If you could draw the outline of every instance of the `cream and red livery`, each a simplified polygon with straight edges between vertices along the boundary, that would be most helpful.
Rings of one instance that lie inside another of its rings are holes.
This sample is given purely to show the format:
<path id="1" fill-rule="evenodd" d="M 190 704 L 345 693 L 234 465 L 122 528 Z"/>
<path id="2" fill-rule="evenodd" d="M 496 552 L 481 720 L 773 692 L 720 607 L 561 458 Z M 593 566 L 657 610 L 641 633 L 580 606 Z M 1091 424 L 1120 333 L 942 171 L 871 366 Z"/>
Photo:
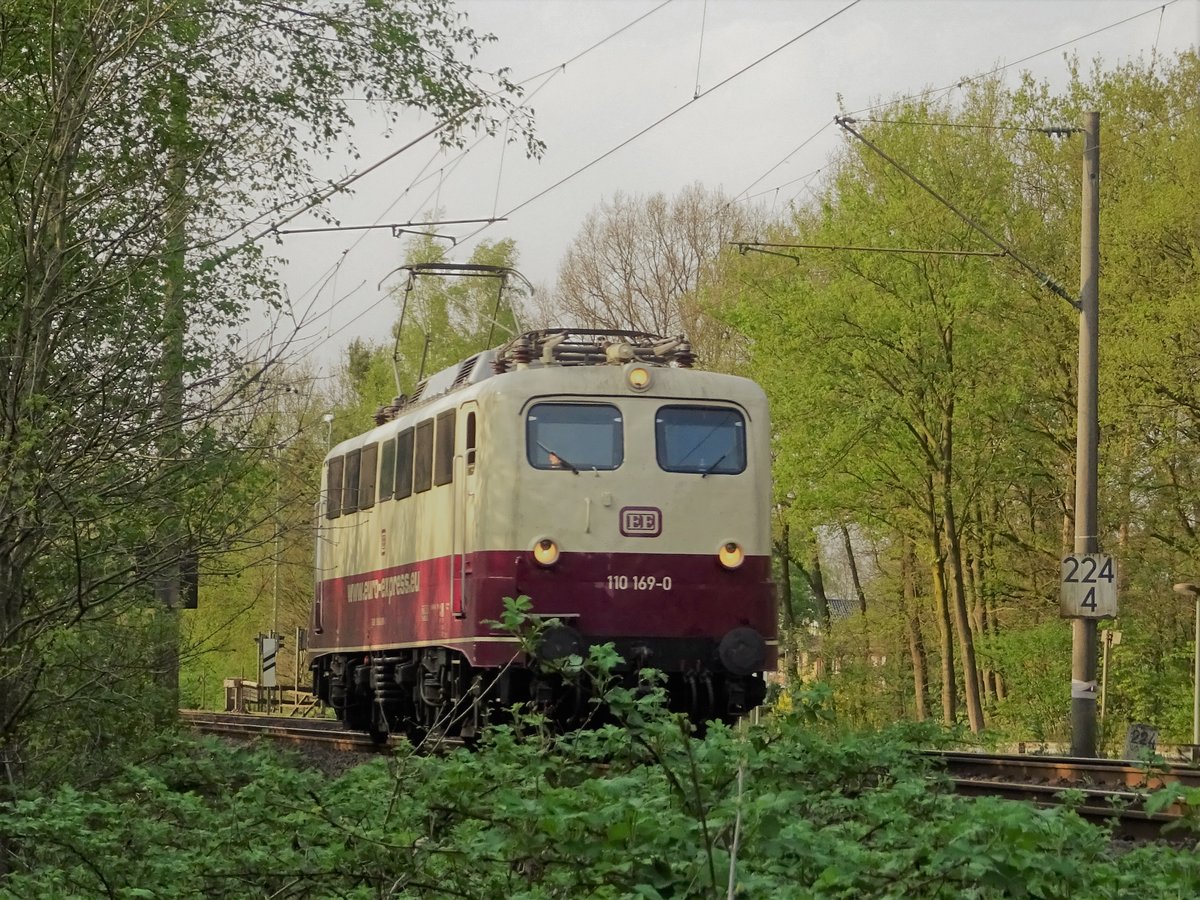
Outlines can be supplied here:
<path id="1" fill-rule="evenodd" d="M 536 702 L 566 724 L 588 708 L 577 688 L 541 671 L 513 635 L 497 627 L 506 597 L 529 596 L 536 616 L 556 619 L 533 655 L 556 659 L 610 641 L 625 660 L 631 679 L 644 667 L 665 672 L 671 705 L 698 721 L 733 718 L 762 702 L 764 671 L 775 668 L 777 623 L 769 554 L 770 432 L 765 395 L 744 378 L 694 370 L 689 344 L 639 332 L 559 329 L 529 333 L 435 375 L 376 416 L 377 428 L 334 446 L 325 461 L 317 531 L 317 583 L 309 648 L 315 691 L 351 727 L 375 733 L 432 729 L 469 736 L 494 712 L 518 701 Z"/>

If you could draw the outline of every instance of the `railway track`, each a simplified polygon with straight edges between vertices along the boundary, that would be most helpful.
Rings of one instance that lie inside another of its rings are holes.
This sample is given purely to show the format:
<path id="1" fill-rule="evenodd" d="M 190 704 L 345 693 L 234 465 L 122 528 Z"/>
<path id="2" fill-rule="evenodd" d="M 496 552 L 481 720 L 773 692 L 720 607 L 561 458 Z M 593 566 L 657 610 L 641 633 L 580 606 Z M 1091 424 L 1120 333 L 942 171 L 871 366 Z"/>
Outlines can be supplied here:
<path id="1" fill-rule="evenodd" d="M 1144 800 L 1149 793 L 1173 784 L 1200 788 L 1200 770 L 1176 767 L 1153 769 L 1120 760 L 1084 759 L 1056 756 L 1030 756 L 943 751 L 927 754 L 942 763 L 957 792 L 966 796 L 996 796 L 1045 807 L 1062 806 L 1064 790 L 1075 793 L 1074 809 L 1083 818 L 1094 823 L 1112 825 L 1114 838 L 1131 840 L 1150 840 L 1173 836 L 1165 827 L 1179 821 L 1183 811 L 1176 806 L 1152 814 L 1144 808 Z"/>
<path id="2" fill-rule="evenodd" d="M 180 712 L 181 718 L 199 733 L 241 739 L 266 738 L 275 742 L 301 748 L 312 747 L 344 752 L 367 753 L 389 752 L 389 744 L 377 744 L 363 733 L 345 730 L 340 722 L 330 719 L 316 719 L 296 720 L 277 716 L 203 712 L 186 710 Z"/>
<path id="3" fill-rule="evenodd" d="M 296 719 L 266 714 L 243 714 L 180 710 L 181 719 L 199 733 L 244 740 L 263 739 L 300 749 L 318 750 L 362 754 L 392 753 L 402 744 L 407 747 L 402 738 L 389 738 L 385 743 L 375 743 L 366 733 L 346 730 L 340 721 L 329 719 Z M 424 752 L 443 753 L 464 746 L 462 739 L 438 736 L 427 739 Z"/>

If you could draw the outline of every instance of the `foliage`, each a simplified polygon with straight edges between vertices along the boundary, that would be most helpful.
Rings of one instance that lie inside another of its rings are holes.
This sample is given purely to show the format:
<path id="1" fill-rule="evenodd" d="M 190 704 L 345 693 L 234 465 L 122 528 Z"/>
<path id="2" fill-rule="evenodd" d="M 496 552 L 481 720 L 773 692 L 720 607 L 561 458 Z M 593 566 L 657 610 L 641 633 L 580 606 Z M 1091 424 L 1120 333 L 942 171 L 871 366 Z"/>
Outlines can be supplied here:
<path id="1" fill-rule="evenodd" d="M 1056 619 L 1037 626 L 1002 632 L 988 637 L 980 650 L 994 666 L 1004 671 L 1010 694 L 995 705 L 993 726 L 1002 732 L 1022 740 L 1069 742 L 1069 706 L 1062 701 L 1062 685 L 1070 679 L 1070 631 Z"/>
<path id="2" fill-rule="evenodd" d="M 702 741 L 663 709 L 657 696 L 611 693 L 627 725 L 548 738 L 532 719 L 492 729 L 477 752 L 457 750 L 442 758 L 402 752 L 331 779 L 275 755 L 177 739 L 165 741 L 159 761 L 131 766 L 115 781 L 93 792 L 65 786 L 50 796 L 20 799 L 0 819 L 1 897 L 56 896 L 347 897 L 714 897 L 733 893 L 749 897 L 1067 897 L 1188 896 L 1200 882 L 1200 864 L 1193 853 L 1154 845 L 1118 854 L 1105 833 L 1065 809 L 1043 810 L 1006 801 L 958 799 L 914 749 L 931 735 L 910 727 L 832 740 L 786 714 L 744 730 L 713 726 Z"/>
<path id="3" fill-rule="evenodd" d="M 510 724 L 490 727 L 477 751 L 456 750 L 443 758 L 402 749 L 391 759 L 364 764 L 333 780 L 273 754 L 169 737 L 150 747 L 157 759 L 132 766 L 97 791 L 64 786 L 51 796 L 19 798 L 0 821 L 0 897 L 49 896 L 372 897 L 712 897 L 725 895 L 799 897 L 1119 897 L 1130 891 L 1157 896 L 1185 896 L 1200 883 L 1196 854 L 1159 845 L 1116 853 L 1107 834 L 1064 808 L 1049 810 L 993 799 L 970 801 L 954 796 L 916 748 L 940 737 L 932 727 L 893 727 L 883 733 L 829 737 L 828 686 L 792 687 L 790 708 L 759 725 L 734 729 L 713 724 L 699 740 L 683 718 L 669 713 L 649 674 L 637 690 L 609 679 L 619 661 L 611 647 L 594 647 L 587 661 L 573 657 L 558 664 L 565 674 L 593 679 L 616 721 L 571 735 L 548 734 L 537 711 L 518 712 Z M 520 634 L 533 626 L 526 597 L 507 602 L 500 626 Z M 1194 801 L 1193 793 L 1172 790 L 1150 800 L 1155 807 Z"/>
<path id="4" fill-rule="evenodd" d="M 941 682 L 943 720 L 955 721 L 965 705 L 973 728 L 983 721 L 1016 739 L 1065 734 L 1067 626 L 1056 615 L 1057 560 L 1073 534 L 1077 313 L 1012 261 L 953 253 L 996 250 L 994 245 L 859 141 L 848 137 L 813 204 L 796 208 L 766 236 L 772 248 L 720 260 L 712 280 L 724 298 L 718 313 L 749 341 L 745 371 L 763 384 L 771 398 L 781 551 L 816 590 L 843 554 L 828 532 L 848 526 L 864 537 L 875 562 L 863 595 L 867 621 L 822 627 L 820 641 L 808 648 L 863 723 L 875 722 L 885 699 Z M 1198 225 L 1195 215 L 1200 129 L 1194 98 L 1200 78 L 1200 57 L 1191 52 L 1086 71 L 1070 60 L 1070 85 L 1060 94 L 1028 77 L 1014 90 L 991 78 L 972 79 L 954 99 L 918 96 L 880 105 L 854 127 L 1021 257 L 1074 292 L 1080 213 L 1079 137 L 1053 141 L 1040 130 L 1047 122 L 1078 122 L 1084 109 L 1101 114 L 1101 400 L 1100 545 L 1119 558 L 1125 644 L 1114 651 L 1107 704 L 1113 743 L 1128 720 L 1159 723 L 1168 742 L 1186 739 L 1188 619 L 1169 586 L 1188 577 L 1197 557 L 1196 382 Z M 909 248 L 932 253 L 876 252 L 861 248 Z M 865 665 L 869 653 L 889 663 Z"/>
<path id="5" fill-rule="evenodd" d="M 387 102 L 391 122 L 405 105 L 430 112 L 441 139 L 451 144 L 472 128 L 491 130 L 510 115 L 529 152 L 540 150 L 506 74 L 481 72 L 471 62 L 483 41 L 444 0 L 322 0 L 299 7 L 252 0 L 132 4 L 110 0 L 5 2 L 0 18 L 0 158 L 0 437 L 0 759 L 7 782 L 26 778 L 35 748 L 38 771 L 52 752 L 62 765 L 81 761 L 71 740 L 91 731 L 98 694 L 111 693 L 110 713 L 171 708 L 177 672 L 176 620 L 151 611 L 176 595 L 181 571 L 199 557 L 206 574 L 216 574 L 246 542 L 260 541 L 274 505 L 252 494 L 273 482 L 263 462 L 281 436 L 261 427 L 261 405 L 275 401 L 279 388 L 260 391 L 279 360 L 231 342 L 250 302 L 283 304 L 271 261 L 254 238 L 269 233 L 263 222 L 315 206 L 331 189 L 313 168 L 351 118 L 351 95 Z M 112 747 L 149 723 L 111 730 Z"/>
<path id="6" fill-rule="evenodd" d="M 242 504 L 225 514 L 236 523 L 220 536 L 220 552 L 206 559 L 197 609 L 182 612 L 180 704 L 186 708 L 224 708 L 223 679 L 231 677 L 257 678 L 258 654 L 254 636 L 276 629 L 285 639 L 276 659 L 280 684 L 292 684 L 299 656 L 301 684 L 307 679 L 302 652 L 295 647 L 295 627 L 309 627 L 314 549 L 311 530 L 312 499 L 330 429 L 321 416 L 334 405 L 319 382 L 302 369 L 275 367 L 263 389 L 266 407 L 255 423 L 255 444 L 266 451 L 246 467 L 235 487 Z"/>

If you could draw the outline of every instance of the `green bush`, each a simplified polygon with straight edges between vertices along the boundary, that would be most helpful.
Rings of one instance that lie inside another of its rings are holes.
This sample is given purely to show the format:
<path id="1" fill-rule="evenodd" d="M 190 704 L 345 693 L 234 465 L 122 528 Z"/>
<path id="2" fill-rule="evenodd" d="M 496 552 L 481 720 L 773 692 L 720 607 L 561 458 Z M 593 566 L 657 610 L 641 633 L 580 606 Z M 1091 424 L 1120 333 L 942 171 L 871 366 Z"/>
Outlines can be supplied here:
<path id="1" fill-rule="evenodd" d="M 772 716 L 762 725 L 735 729 L 712 723 L 700 739 L 684 718 L 667 713 L 658 676 L 646 671 L 634 690 L 609 679 L 618 660 L 611 647 L 594 647 L 587 660 L 570 656 L 557 667 L 565 677 L 589 678 L 617 724 L 555 736 L 536 712 L 517 712 L 511 724 L 490 728 L 478 748 L 435 757 L 406 749 L 330 779 L 289 757 L 172 737 L 149 764 L 133 765 L 99 790 L 62 787 L 50 796 L 17 799 L 0 815 L 0 898 L 52 897 L 379 898 L 600 898 L 783 897 L 1028 898 L 1192 897 L 1200 887 L 1200 856 L 1156 845 L 1116 854 L 1108 832 L 1084 822 L 1069 808 L 1045 810 L 995 799 L 970 801 L 956 796 L 917 749 L 941 738 L 930 726 L 898 726 L 882 733 L 830 736 L 828 691 L 794 692 L 790 712 Z M 528 601 L 517 600 L 506 611 L 503 624 L 519 632 L 527 623 Z M 1154 804 L 1179 799 L 1165 792 Z"/>
<path id="2" fill-rule="evenodd" d="M 178 739 L 160 762 L 131 768 L 103 789 L 85 793 L 66 786 L 50 797 L 20 799 L 2 819 L 0 837 L 6 875 L 0 878 L 1 897 L 472 897 L 724 897 L 731 874 L 739 897 L 1191 897 L 1200 883 L 1200 857 L 1162 846 L 1115 854 L 1107 832 L 1085 823 L 1069 810 L 1043 810 L 1000 800 L 968 800 L 954 796 L 915 750 L 929 735 L 910 729 L 830 741 L 785 716 L 745 731 L 713 726 L 702 741 L 691 736 L 686 725 L 662 712 L 656 697 L 625 694 L 623 715 L 641 717 L 642 725 L 547 738 L 527 722 L 495 729 L 478 750 L 435 757 L 404 752 L 357 767 L 336 780 L 265 750 L 248 751 Z"/>

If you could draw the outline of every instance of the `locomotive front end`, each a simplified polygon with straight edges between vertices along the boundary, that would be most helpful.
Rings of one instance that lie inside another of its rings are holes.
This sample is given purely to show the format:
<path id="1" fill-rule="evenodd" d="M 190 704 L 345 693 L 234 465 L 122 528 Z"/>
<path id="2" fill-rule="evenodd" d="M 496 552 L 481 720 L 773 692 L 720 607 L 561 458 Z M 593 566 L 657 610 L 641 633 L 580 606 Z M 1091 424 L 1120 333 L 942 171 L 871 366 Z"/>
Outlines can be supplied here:
<path id="1" fill-rule="evenodd" d="M 672 706 L 697 720 L 730 719 L 760 704 L 765 692 L 763 673 L 775 668 L 777 623 L 770 569 L 769 507 L 770 495 L 769 426 L 765 396 L 751 381 L 730 376 L 619 358 L 601 367 L 544 366 L 513 372 L 496 381 L 494 420 L 513 446 L 512 468 L 487 485 L 488 542 L 496 547 L 475 572 L 482 596 L 530 596 L 536 615 L 558 619 L 538 652 L 545 657 L 586 654 L 589 644 L 612 642 L 631 674 L 648 667 L 665 672 Z"/>

